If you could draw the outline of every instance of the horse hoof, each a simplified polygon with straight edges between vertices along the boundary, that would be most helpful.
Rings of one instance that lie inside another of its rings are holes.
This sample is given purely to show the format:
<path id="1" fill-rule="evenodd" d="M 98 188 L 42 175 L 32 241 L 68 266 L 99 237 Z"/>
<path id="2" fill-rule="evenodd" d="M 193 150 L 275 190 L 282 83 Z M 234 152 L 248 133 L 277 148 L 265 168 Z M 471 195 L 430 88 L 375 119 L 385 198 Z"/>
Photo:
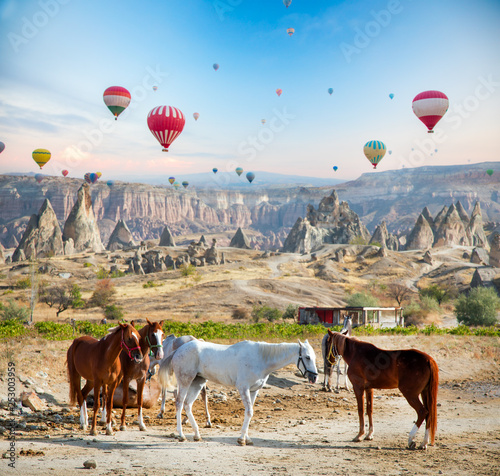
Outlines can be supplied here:
<path id="1" fill-rule="evenodd" d="M 92 436 L 96 436 L 98 434 L 96 430 L 94 429 L 93 428 L 90 432 L 91 437 Z"/>
<path id="2" fill-rule="evenodd" d="M 111 436 L 115 435 L 114 434 L 112 430 L 108 428 L 107 430 L 106 428 L 106 435 Z"/>
<path id="3" fill-rule="evenodd" d="M 427 445 L 422 444 L 422 445 L 419 446 L 419 450 L 425 450 L 423 451 L 427 450 Z"/>
<path id="4" fill-rule="evenodd" d="M 362 438 L 363 435 L 359 436 L 357 436 L 351 441 L 356 442 L 360 442 Z"/>
<path id="5" fill-rule="evenodd" d="M 373 435 L 369 435 L 365 437 L 365 441 L 366 440 L 370 441 L 373 440 Z"/>
<path id="6" fill-rule="evenodd" d="M 238 438 L 238 440 L 237 441 L 240 446 L 245 446 L 246 444 L 246 442 L 244 438 Z"/>
<path id="7" fill-rule="evenodd" d="M 408 446 L 408 449 L 413 450 L 417 449 L 416 448 L 416 444 L 415 442 L 411 442 Z"/>
<path id="8" fill-rule="evenodd" d="M 121 425 L 120 427 L 120 431 L 126 431 L 126 425 Z"/>
<path id="9" fill-rule="evenodd" d="M 159 413 L 157 416 L 158 419 L 163 419 L 163 413 Z"/>
<path id="10" fill-rule="evenodd" d="M 200 441 L 202 440 L 201 436 L 194 436 L 194 441 Z"/>
<path id="11" fill-rule="evenodd" d="M 184 436 L 179 436 L 178 439 L 179 442 L 183 442 L 186 441 L 186 437 Z"/>
<path id="12" fill-rule="evenodd" d="M 212 426 L 211 422 L 207 422 L 205 426 L 205 428 L 212 428 Z"/>
<path id="13" fill-rule="evenodd" d="M 253 446 L 254 443 L 253 442 L 250 438 L 247 438 L 246 441 L 246 445 L 251 446 Z"/>
<path id="14" fill-rule="evenodd" d="M 141 427 L 140 425 L 140 431 L 147 431 L 147 430 L 146 426 L 142 425 Z"/>

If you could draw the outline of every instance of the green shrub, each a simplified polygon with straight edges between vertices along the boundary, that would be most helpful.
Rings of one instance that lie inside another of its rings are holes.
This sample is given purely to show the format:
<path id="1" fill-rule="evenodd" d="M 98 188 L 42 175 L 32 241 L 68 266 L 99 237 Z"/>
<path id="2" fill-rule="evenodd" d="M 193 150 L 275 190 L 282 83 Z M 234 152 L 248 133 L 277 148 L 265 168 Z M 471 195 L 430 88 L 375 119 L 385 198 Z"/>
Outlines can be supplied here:
<path id="1" fill-rule="evenodd" d="M 25 276 L 27 277 L 21 278 L 16 282 L 15 287 L 19 289 L 27 289 L 31 287 L 31 280 L 29 276 Z"/>
<path id="2" fill-rule="evenodd" d="M 459 323 L 471 326 L 492 326 L 497 324 L 497 312 L 500 308 L 500 299 L 493 288 L 486 288 L 478 287 L 471 290 L 468 297 L 462 293 L 456 301 L 455 310 L 455 314 Z"/>
<path id="3" fill-rule="evenodd" d="M 126 276 L 126 274 L 124 271 L 118 270 L 116 270 L 109 274 L 109 277 L 113 279 L 116 278 L 120 278 Z"/>
<path id="4" fill-rule="evenodd" d="M 92 267 L 93 266 L 92 263 L 86 262 L 83 264 L 84 268 Z"/>
<path id="5" fill-rule="evenodd" d="M 455 293 L 455 289 L 450 287 L 448 288 L 442 287 L 437 284 L 433 284 L 425 288 L 419 290 L 420 297 L 428 297 L 432 298 L 437 301 L 439 305 L 450 300 L 452 298 L 456 297 Z"/>
<path id="6" fill-rule="evenodd" d="M 73 327 L 69 324 L 62 324 L 49 321 L 39 322 L 35 323 L 35 327 L 39 334 L 46 339 L 51 340 L 63 340 L 70 339 L 74 338 L 74 331 Z"/>
<path id="7" fill-rule="evenodd" d="M 101 280 L 110 277 L 110 272 L 101 266 L 96 273 L 96 277 Z"/>
<path id="8" fill-rule="evenodd" d="M 123 318 L 124 314 L 123 312 L 123 308 L 114 304 L 110 304 L 112 305 L 107 305 L 104 310 L 105 317 L 108 319 L 113 320 L 118 320 L 122 318 Z"/>
<path id="9" fill-rule="evenodd" d="M 289 304 L 286 309 L 283 313 L 282 316 L 283 320 L 291 319 L 292 320 L 296 320 L 298 314 L 298 310 L 299 306 L 291 304 Z"/>
<path id="10" fill-rule="evenodd" d="M 10 298 L 7 305 L 3 305 L 1 312 L 2 320 L 9 321 L 20 321 L 22 322 L 30 320 L 30 309 L 26 307 L 19 305 Z"/>
<path id="11" fill-rule="evenodd" d="M 154 281 L 150 280 L 143 284 L 143 288 L 148 288 L 159 287 L 163 286 L 163 283 L 155 283 Z"/>
<path id="12" fill-rule="evenodd" d="M 185 277 L 187 277 L 194 274 L 196 271 L 196 267 L 191 264 L 185 265 L 187 264 L 184 264 L 180 266 L 181 275 Z"/>
<path id="13" fill-rule="evenodd" d="M 0 338 L 7 338 L 20 336 L 26 333 L 26 329 L 24 326 L 19 320 L 13 319 L 6 320 L 0 321 Z"/>
<path id="14" fill-rule="evenodd" d="M 360 235 L 361 236 L 357 236 L 350 240 L 349 244 L 352 245 L 366 245 L 367 243 L 366 239 L 364 238 Z"/>
<path id="15" fill-rule="evenodd" d="M 261 320 L 266 320 L 270 322 L 276 321 L 282 317 L 282 313 L 279 309 L 270 307 L 268 306 L 264 305 L 260 307 L 254 307 L 251 314 L 253 319 L 256 323 Z"/>
<path id="16" fill-rule="evenodd" d="M 378 299 L 371 295 L 358 292 L 347 297 L 346 302 L 347 306 L 354 307 L 376 307 L 380 305 Z"/>
<path id="17" fill-rule="evenodd" d="M 70 293 L 72 300 L 71 306 L 76 309 L 80 309 L 85 307 L 85 302 L 82 298 L 82 296 L 81 291 L 79 287 L 75 282 L 72 287 L 70 291 Z"/>

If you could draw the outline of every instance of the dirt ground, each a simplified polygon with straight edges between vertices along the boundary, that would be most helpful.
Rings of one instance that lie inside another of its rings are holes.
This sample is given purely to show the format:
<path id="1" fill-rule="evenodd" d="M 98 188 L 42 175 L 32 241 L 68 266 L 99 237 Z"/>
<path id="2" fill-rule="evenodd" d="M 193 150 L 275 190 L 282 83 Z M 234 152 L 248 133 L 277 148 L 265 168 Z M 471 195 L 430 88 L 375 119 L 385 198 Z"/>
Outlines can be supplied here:
<path id="1" fill-rule="evenodd" d="M 170 393 L 164 419 L 158 419 L 159 404 L 145 412 L 146 432 L 139 431 L 135 409 L 128 411 L 128 430 L 107 437 L 102 426 L 97 437 L 80 430 L 78 408 L 68 406 L 68 387 L 65 374 L 65 354 L 70 342 L 51 342 L 40 339 L 9 341 L 0 356 L 0 398 L 7 399 L 7 362 L 13 359 L 16 364 L 16 393 L 32 388 L 48 403 L 47 411 L 13 416 L 4 408 L 0 409 L 0 425 L 7 429 L 12 422 L 17 426 L 15 446 L 17 456 L 15 469 L 10 468 L 8 459 L 0 459 L 0 474 L 75 475 L 90 471 L 95 474 L 138 475 L 193 475 L 198 474 L 237 475 L 318 475 L 325 474 L 348 475 L 500 475 L 500 343 L 498 339 L 451 336 L 409 337 L 376 336 L 364 339 L 386 348 L 405 348 L 416 347 L 429 353 L 436 359 L 440 369 L 437 443 L 426 451 L 407 450 L 408 434 L 415 419 L 415 413 L 397 390 L 375 391 L 374 413 L 375 435 L 373 441 L 353 442 L 358 426 L 355 396 L 344 389 L 332 394 L 321 391 L 322 373 L 316 385 L 307 384 L 293 365 L 272 374 L 257 400 L 249 432 L 255 446 L 240 447 L 236 443 L 243 419 L 243 407 L 237 391 L 209 383 L 209 405 L 214 428 L 203 428 L 205 418 L 201 400 L 195 403 L 195 416 L 201 428 L 202 442 L 194 442 L 189 424 L 184 428 L 188 441 L 180 443 L 176 438 L 174 404 Z M 1 455 L 10 448 L 5 431 L 0 446 Z M 92 470 L 84 470 L 83 462 L 94 459 L 98 468 Z M 320 338 L 311 342 L 320 356 Z M 423 437 L 422 429 L 416 436 L 419 443 Z"/>

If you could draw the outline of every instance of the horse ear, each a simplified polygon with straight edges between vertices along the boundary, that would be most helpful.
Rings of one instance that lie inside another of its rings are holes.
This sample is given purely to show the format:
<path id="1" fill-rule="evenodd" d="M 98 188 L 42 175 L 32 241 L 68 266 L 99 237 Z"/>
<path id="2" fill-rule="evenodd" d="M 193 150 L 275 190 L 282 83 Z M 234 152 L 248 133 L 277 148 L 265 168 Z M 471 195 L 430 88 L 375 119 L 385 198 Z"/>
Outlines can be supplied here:
<path id="1" fill-rule="evenodd" d="M 159 322 L 159 326 L 163 328 L 164 320 L 163 320 Z"/>
<path id="2" fill-rule="evenodd" d="M 151 326 L 154 325 L 148 320 L 150 319 L 146 318 L 147 324 Z"/>
<path id="3" fill-rule="evenodd" d="M 303 346 L 302 341 L 301 343 L 300 339 L 298 339 L 298 342 L 301 347 Z"/>
<path id="4" fill-rule="evenodd" d="M 131 326 L 135 328 L 135 323 L 133 319 L 130 323 Z"/>
<path id="5" fill-rule="evenodd" d="M 333 331 L 330 329 L 328 329 L 328 334 L 331 336 L 333 336 Z"/>
<path id="6" fill-rule="evenodd" d="M 119 323 L 119 324 L 122 329 L 126 329 L 128 324 L 124 323 Z"/>

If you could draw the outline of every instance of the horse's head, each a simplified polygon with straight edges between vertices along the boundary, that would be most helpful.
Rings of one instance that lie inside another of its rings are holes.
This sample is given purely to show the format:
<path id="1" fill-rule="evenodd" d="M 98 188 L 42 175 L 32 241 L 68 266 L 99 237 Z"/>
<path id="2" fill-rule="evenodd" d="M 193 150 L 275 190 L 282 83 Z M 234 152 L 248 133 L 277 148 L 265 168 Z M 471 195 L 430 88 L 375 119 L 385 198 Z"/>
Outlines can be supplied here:
<path id="1" fill-rule="evenodd" d="M 348 335 L 348 329 L 344 329 L 340 332 L 334 332 L 328 329 L 328 334 L 326 346 L 326 352 L 327 358 L 329 363 L 333 366 L 337 364 L 341 358 L 343 353 L 343 341 L 342 336 Z"/>
<path id="2" fill-rule="evenodd" d="M 316 358 L 314 350 L 307 340 L 303 344 L 299 339 L 299 355 L 298 359 L 297 366 L 302 375 L 309 380 L 310 383 L 315 383 L 317 379 L 318 373 L 316 365 Z"/>
<path id="3" fill-rule="evenodd" d="M 138 363 L 142 362 L 143 356 L 139 343 L 140 343 L 140 335 L 133 325 L 120 323 L 121 330 L 122 334 L 121 342 L 121 346 L 132 360 Z"/>
<path id="4" fill-rule="evenodd" d="M 146 341 L 150 348 L 150 356 L 154 357 L 155 360 L 161 360 L 164 358 L 163 341 L 164 334 L 162 327 L 164 321 L 151 323 L 148 319 L 146 319 L 149 327 L 147 336 L 146 337 Z"/>

